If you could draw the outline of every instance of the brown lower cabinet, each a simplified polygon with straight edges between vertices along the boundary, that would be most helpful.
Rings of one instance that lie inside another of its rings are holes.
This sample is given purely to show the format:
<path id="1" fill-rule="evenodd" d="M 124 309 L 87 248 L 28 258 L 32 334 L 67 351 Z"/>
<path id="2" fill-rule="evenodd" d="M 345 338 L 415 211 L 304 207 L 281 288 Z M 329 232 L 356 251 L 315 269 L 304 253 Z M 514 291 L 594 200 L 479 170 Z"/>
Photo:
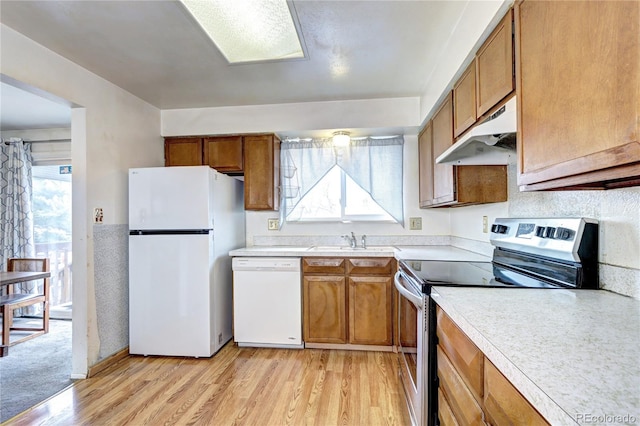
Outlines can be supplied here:
<path id="1" fill-rule="evenodd" d="M 309 257 L 303 259 L 303 330 L 305 345 L 310 347 L 316 344 L 325 344 L 362 346 L 391 347 L 393 342 L 392 327 L 392 282 L 397 262 L 392 258 L 333 258 Z"/>
<path id="2" fill-rule="evenodd" d="M 455 324 L 440 307 L 436 307 L 438 344 L 437 349 L 437 371 L 439 384 L 438 393 L 438 417 L 442 425 L 482 425 L 487 424 L 496 426 L 509 425 L 550 425 Z"/>

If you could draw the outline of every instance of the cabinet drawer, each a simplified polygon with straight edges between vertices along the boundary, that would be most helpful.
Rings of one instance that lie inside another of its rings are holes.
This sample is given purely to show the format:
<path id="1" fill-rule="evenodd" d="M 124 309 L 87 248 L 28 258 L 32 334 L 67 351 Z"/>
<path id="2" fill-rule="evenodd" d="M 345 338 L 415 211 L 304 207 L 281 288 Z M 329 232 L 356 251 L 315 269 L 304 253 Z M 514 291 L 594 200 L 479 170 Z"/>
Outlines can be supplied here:
<path id="1" fill-rule="evenodd" d="M 483 425 L 483 413 L 482 409 L 456 369 L 440 346 L 439 344 L 437 350 L 437 358 L 439 385 L 449 403 L 452 412 L 459 423 L 467 425 Z"/>
<path id="2" fill-rule="evenodd" d="M 514 425 L 518 424 L 537 425 L 549 425 L 546 421 L 506 378 L 502 375 L 492 363 L 487 360 L 484 367 L 485 375 L 485 395 L 484 402 L 485 410 L 491 424 L 496 425 Z"/>
<path id="3" fill-rule="evenodd" d="M 395 259 L 391 258 L 377 258 L 353 258 L 347 259 L 346 265 L 348 274 L 352 275 L 356 274 L 379 275 L 392 275 L 395 271 Z"/>
<path id="4" fill-rule="evenodd" d="M 336 274 L 343 275 L 345 272 L 345 268 L 346 258 L 329 258 L 311 257 L 309 258 L 303 258 L 302 262 L 303 272 L 308 273 Z"/>
<path id="5" fill-rule="evenodd" d="M 445 352 L 473 394 L 477 401 L 482 401 L 483 393 L 483 367 L 484 357 L 482 353 L 469 339 L 438 306 L 436 310 L 437 314 L 437 335 L 439 344 Z"/>
<path id="6" fill-rule="evenodd" d="M 452 425 L 453 426 L 458 426 L 459 424 L 454 415 L 448 402 L 444 396 L 441 389 L 438 389 L 438 418 L 441 425 L 446 426 Z"/>

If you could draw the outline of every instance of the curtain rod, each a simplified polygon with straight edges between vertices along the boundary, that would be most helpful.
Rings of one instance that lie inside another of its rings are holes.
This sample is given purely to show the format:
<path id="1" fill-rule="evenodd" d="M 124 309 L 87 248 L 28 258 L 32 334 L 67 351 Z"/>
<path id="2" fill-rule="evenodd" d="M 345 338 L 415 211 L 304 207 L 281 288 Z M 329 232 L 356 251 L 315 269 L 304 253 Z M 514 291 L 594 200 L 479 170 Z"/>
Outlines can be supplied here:
<path id="1" fill-rule="evenodd" d="M 71 142 L 71 139 L 47 139 L 43 140 L 25 140 L 21 141 L 21 142 L 28 143 L 54 143 Z M 10 145 L 15 143 L 19 143 L 20 141 L 13 141 L 2 139 L 5 145 Z"/>

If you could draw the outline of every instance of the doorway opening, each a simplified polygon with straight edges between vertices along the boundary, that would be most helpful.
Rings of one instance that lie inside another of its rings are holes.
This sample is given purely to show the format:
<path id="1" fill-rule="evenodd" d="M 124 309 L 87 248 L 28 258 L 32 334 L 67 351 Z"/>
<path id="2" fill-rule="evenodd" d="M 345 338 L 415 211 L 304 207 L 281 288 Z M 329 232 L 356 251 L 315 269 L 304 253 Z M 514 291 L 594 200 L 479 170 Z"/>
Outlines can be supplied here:
<path id="1" fill-rule="evenodd" d="M 71 200 L 72 194 L 71 165 L 34 165 L 32 169 L 33 195 L 33 202 L 32 209 L 33 213 L 35 249 L 37 257 L 48 257 L 50 261 L 51 276 L 50 283 L 50 319 L 72 320 L 72 207 Z"/>

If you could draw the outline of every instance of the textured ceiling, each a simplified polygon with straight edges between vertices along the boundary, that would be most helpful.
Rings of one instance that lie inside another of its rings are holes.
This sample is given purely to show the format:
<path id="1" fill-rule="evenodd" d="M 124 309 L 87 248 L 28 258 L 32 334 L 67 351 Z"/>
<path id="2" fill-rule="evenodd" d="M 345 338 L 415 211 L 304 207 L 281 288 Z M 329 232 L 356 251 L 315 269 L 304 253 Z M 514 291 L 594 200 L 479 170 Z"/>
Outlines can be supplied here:
<path id="1" fill-rule="evenodd" d="M 0 10 L 0 22 L 162 109 L 270 104 L 355 99 L 366 99 L 420 96 L 439 61 L 446 60 L 446 43 L 469 1 L 323 1 L 301 0 L 294 3 L 309 59 L 230 66 L 180 3 L 173 1 L 3 1 Z"/>

